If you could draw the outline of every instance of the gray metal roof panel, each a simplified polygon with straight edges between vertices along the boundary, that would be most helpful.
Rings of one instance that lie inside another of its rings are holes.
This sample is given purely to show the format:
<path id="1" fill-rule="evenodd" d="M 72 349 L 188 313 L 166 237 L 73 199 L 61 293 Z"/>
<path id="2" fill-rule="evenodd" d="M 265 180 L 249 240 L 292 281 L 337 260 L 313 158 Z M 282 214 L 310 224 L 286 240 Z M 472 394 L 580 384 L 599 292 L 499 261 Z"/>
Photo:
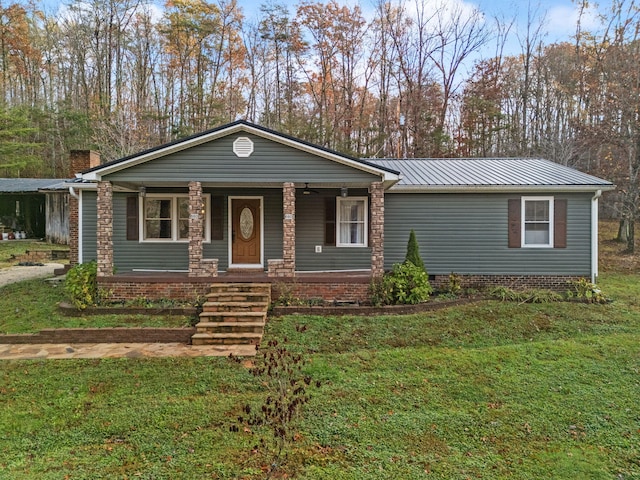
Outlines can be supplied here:
<path id="1" fill-rule="evenodd" d="M 65 179 L 53 179 L 31 178 L 0 178 L 0 193 L 34 193 L 40 190 L 51 190 L 68 189 L 68 186 L 64 186 Z"/>
<path id="2" fill-rule="evenodd" d="M 423 158 L 419 159 L 370 159 L 369 162 L 400 171 L 402 176 L 396 187 L 461 187 L 534 186 L 538 187 L 549 186 L 581 186 L 612 187 L 612 183 L 602 179 L 544 159 L 534 158 L 473 158 L 440 159 Z"/>

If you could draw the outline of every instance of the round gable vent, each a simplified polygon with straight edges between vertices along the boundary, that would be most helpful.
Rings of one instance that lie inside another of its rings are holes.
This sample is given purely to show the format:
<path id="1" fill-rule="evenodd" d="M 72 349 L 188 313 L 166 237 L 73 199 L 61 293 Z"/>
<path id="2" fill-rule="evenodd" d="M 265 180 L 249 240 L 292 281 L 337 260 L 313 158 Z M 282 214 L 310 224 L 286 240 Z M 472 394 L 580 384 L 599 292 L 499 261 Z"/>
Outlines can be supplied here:
<path id="1" fill-rule="evenodd" d="M 247 137 L 238 137 L 233 143 L 233 152 L 239 157 L 249 157 L 253 153 L 254 149 L 254 145 L 251 139 Z"/>

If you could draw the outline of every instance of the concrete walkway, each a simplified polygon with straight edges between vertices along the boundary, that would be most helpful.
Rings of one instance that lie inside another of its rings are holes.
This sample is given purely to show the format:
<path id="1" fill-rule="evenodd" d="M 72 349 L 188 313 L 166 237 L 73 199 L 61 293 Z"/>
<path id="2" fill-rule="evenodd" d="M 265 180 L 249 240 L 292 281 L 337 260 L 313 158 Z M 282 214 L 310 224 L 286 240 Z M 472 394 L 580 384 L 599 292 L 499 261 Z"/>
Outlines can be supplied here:
<path id="1" fill-rule="evenodd" d="M 83 359 L 106 358 L 134 358 L 171 357 L 228 356 L 232 354 L 236 356 L 253 356 L 257 353 L 255 345 L 203 346 L 194 346 L 181 343 L 95 343 L 93 344 L 0 344 L 0 360 L 53 359 Z"/>

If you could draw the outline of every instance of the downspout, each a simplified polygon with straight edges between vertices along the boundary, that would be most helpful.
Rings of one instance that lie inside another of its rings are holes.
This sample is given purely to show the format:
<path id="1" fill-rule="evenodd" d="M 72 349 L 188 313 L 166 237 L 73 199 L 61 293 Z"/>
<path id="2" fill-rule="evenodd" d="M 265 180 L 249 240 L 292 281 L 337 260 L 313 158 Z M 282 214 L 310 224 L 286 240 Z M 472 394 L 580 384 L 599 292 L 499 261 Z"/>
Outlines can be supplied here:
<path id="1" fill-rule="evenodd" d="M 591 211 L 591 282 L 595 284 L 598 276 L 598 220 L 599 222 L 598 213 L 598 201 L 602 194 L 602 190 L 597 190 L 595 194 L 592 198 Z"/>

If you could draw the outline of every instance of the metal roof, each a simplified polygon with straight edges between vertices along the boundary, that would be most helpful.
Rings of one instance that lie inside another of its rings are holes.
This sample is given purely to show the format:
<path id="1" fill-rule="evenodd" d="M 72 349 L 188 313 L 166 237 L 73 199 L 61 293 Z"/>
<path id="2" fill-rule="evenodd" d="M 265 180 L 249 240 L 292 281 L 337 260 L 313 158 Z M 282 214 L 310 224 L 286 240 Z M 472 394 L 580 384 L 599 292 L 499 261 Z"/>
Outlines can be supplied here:
<path id="1" fill-rule="evenodd" d="M 36 193 L 40 190 L 68 190 L 68 186 L 64 184 L 65 179 L 53 179 L 31 178 L 0 178 L 0 193 Z"/>
<path id="2" fill-rule="evenodd" d="M 534 189 L 555 188 L 588 190 L 611 189 L 615 186 L 610 182 L 551 161 L 538 158 L 467 158 L 445 159 L 421 158 L 423 159 L 368 159 L 369 162 L 401 172 L 401 180 L 390 190 L 444 190 L 463 189 L 467 190 L 482 189 Z"/>

